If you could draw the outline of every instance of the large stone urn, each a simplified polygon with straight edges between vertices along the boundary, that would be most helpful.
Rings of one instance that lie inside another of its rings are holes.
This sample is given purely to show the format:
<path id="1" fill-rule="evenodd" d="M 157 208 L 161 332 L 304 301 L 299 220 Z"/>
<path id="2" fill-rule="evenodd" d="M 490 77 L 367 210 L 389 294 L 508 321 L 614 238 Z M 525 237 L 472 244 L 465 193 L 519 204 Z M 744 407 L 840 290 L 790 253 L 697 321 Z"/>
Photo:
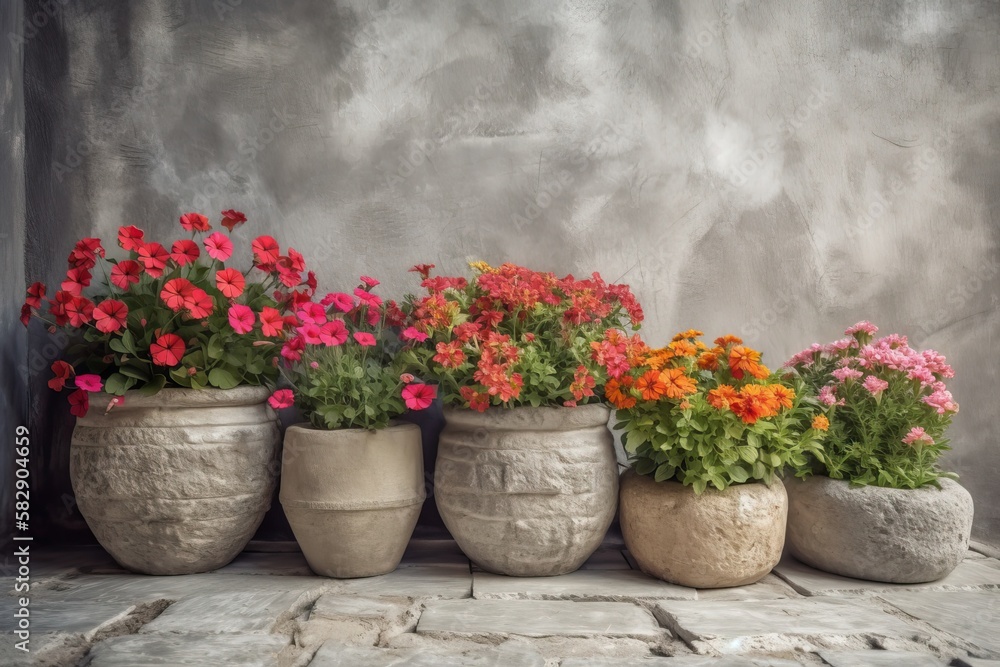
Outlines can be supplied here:
<path id="1" fill-rule="evenodd" d="M 128 391 L 123 404 L 104 414 L 97 407 L 76 422 L 69 455 L 71 480 L 78 508 L 101 544 L 121 566 L 140 573 L 164 575 L 189 574 L 214 570 L 227 564 L 246 547 L 269 508 L 277 477 L 280 436 L 276 415 L 266 402 L 270 392 L 267 388 L 246 386 L 228 390 L 166 388 L 151 397 Z"/>
<path id="2" fill-rule="evenodd" d="M 973 519 L 973 502 L 970 494 L 954 480 L 940 479 L 941 488 L 927 486 L 916 489 L 900 489 L 871 486 L 850 486 L 849 482 L 820 475 L 789 481 L 788 547 L 794 557 L 810 566 L 847 577 L 893 583 L 919 583 L 937 580 L 947 575 L 964 559 L 967 552 Z"/>
<path id="3" fill-rule="evenodd" d="M 444 522 L 463 552 L 485 571 L 514 576 L 550 576 L 571 572 L 579 568 L 601 543 L 616 511 L 618 472 L 612 436 L 607 426 L 611 410 L 598 404 L 575 407 L 546 407 L 490 408 L 481 413 L 469 410 L 445 409 L 446 424 L 440 436 L 435 475 L 435 499 Z"/>
<path id="4" fill-rule="evenodd" d="M 285 433 L 280 494 L 280 501 L 297 540 L 311 569 L 319 575 L 340 578 L 368 577 L 388 573 L 397 568 L 416 523 L 426 495 L 423 473 L 423 456 L 420 429 L 416 424 L 398 423 L 376 431 L 360 429 L 319 430 L 306 424 L 289 427 Z"/>
<path id="5" fill-rule="evenodd" d="M 621 477 L 620 519 L 625 545 L 643 572 L 668 582 L 695 588 L 721 588 L 751 584 L 765 576 L 780 560 L 784 542 L 787 511 L 787 496 L 781 481 L 775 478 L 770 486 L 760 483 L 737 484 L 720 491 L 711 487 L 698 496 L 691 487 L 672 480 L 656 482 L 652 476 L 638 474 L 630 468 Z"/>

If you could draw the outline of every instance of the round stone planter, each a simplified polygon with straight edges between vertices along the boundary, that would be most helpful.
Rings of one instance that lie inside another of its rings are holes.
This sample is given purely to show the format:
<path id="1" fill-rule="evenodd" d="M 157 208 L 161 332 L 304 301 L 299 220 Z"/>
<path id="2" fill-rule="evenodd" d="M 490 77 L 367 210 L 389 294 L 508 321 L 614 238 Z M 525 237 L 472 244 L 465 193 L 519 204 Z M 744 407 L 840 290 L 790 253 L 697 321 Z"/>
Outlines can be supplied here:
<path id="1" fill-rule="evenodd" d="M 954 480 L 940 479 L 941 489 L 931 486 L 914 489 L 897 489 L 872 486 L 851 487 L 849 482 L 821 476 L 789 481 L 788 547 L 794 557 L 810 566 L 839 575 L 860 579 L 894 583 L 920 583 L 938 580 L 952 571 L 966 556 L 973 520 L 973 502 L 969 493 Z"/>
<path id="2" fill-rule="evenodd" d="M 721 588 L 751 584 L 765 576 L 780 560 L 784 542 L 788 501 L 783 484 L 776 478 L 770 487 L 762 483 L 732 485 L 722 492 L 712 488 L 697 496 L 691 487 L 672 481 L 656 482 L 652 476 L 636 474 L 631 468 L 621 476 L 620 520 L 626 546 L 643 572 L 674 584 L 696 588 Z"/>
<path id="3" fill-rule="evenodd" d="M 419 427 L 414 424 L 399 423 L 377 431 L 359 429 L 319 430 L 304 424 L 287 428 L 284 441 L 280 501 L 297 540 L 311 569 L 319 575 L 340 578 L 368 577 L 392 572 L 398 565 L 413 531 L 426 495 L 423 474 L 422 441 Z"/>
<path id="4" fill-rule="evenodd" d="M 572 408 L 562 407 L 489 409 L 482 413 L 469 410 L 445 409 L 445 426 L 440 436 L 435 473 L 435 498 L 443 521 L 465 554 L 485 571 L 514 576 L 551 576 L 575 571 L 599 546 L 615 514 L 619 478 L 612 436 L 607 426 L 611 411 L 600 404 Z"/>
<path id="5" fill-rule="evenodd" d="M 112 396 L 97 401 L 88 415 L 77 420 L 71 441 L 70 474 L 77 505 L 99 542 L 120 565 L 136 572 L 161 575 L 191 574 L 217 569 L 231 562 L 249 542 L 270 506 L 278 470 L 280 436 L 276 415 L 266 403 L 270 391 L 263 387 L 240 387 L 229 390 L 164 389 L 151 397 L 128 391 L 124 403 L 106 415 L 101 411 Z"/>

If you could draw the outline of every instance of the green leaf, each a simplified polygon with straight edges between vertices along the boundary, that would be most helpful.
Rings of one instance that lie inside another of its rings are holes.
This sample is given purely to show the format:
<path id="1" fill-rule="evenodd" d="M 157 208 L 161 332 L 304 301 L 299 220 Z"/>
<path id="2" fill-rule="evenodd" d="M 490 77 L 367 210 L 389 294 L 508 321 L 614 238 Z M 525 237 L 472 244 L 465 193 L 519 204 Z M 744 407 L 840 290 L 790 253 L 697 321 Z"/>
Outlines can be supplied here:
<path id="1" fill-rule="evenodd" d="M 118 395 L 124 394 L 127 389 L 126 383 L 127 379 L 123 374 L 115 372 L 109 377 L 105 383 L 104 389 L 108 393 Z"/>
<path id="2" fill-rule="evenodd" d="M 743 468 L 740 466 L 734 465 L 727 468 L 729 475 L 734 483 L 745 483 L 749 478 L 749 473 Z"/>
<path id="3" fill-rule="evenodd" d="M 133 334 L 127 328 L 122 335 L 121 341 L 123 345 L 128 352 L 132 354 L 136 354 L 137 353 L 135 341 Z"/>
<path id="4" fill-rule="evenodd" d="M 665 463 L 658 466 L 655 473 L 654 478 L 656 482 L 661 482 L 672 478 L 676 472 L 676 468 Z"/>
<path id="5" fill-rule="evenodd" d="M 211 336 L 206 347 L 206 353 L 210 359 L 218 359 L 222 358 L 224 351 L 220 334 L 215 334 Z"/>
<path id="6" fill-rule="evenodd" d="M 231 389 L 239 386 L 239 381 L 229 370 L 219 367 L 211 369 L 208 375 L 208 382 L 213 386 L 223 389 Z"/>
<path id="7" fill-rule="evenodd" d="M 149 381 L 150 377 L 149 373 L 132 365 L 127 364 L 122 366 L 121 366 L 119 370 L 121 374 L 143 381 Z"/>
<path id="8" fill-rule="evenodd" d="M 647 475 L 654 470 L 655 464 L 652 460 L 644 458 L 635 461 L 635 469 L 638 474 L 643 475 Z"/>
<path id="9" fill-rule="evenodd" d="M 149 396 L 153 395 L 160 391 L 165 386 L 167 378 L 163 375 L 155 375 L 148 383 L 138 390 L 142 395 Z"/>
<path id="10" fill-rule="evenodd" d="M 758 457 L 758 450 L 748 445 L 741 445 L 737 447 L 740 458 L 748 463 L 754 463 Z"/>
<path id="11" fill-rule="evenodd" d="M 761 445 L 759 437 L 755 432 L 751 431 L 747 431 L 746 436 L 748 445 L 755 449 L 759 449 Z"/>
<path id="12" fill-rule="evenodd" d="M 125 346 L 121 339 L 113 337 L 109 340 L 108 344 L 111 349 L 116 352 L 123 354 L 129 353 L 129 349 Z"/>

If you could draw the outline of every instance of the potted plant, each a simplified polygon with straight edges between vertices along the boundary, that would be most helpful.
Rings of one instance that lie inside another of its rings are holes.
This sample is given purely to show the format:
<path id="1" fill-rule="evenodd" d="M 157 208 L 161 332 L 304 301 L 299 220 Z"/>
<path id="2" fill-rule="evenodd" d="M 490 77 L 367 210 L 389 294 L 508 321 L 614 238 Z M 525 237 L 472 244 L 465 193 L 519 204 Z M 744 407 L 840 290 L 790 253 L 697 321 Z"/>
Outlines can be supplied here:
<path id="1" fill-rule="evenodd" d="M 408 409 L 425 410 L 437 395 L 434 387 L 420 383 L 402 371 L 396 336 L 388 328 L 402 322 L 402 313 L 394 302 L 385 303 L 373 290 L 379 281 L 364 275 L 354 293 L 328 293 L 321 301 L 300 303 L 291 322 L 295 331 L 281 350 L 288 369 L 282 371 L 294 389 L 279 389 L 271 398 L 274 407 L 298 406 L 309 422 L 289 427 L 285 433 L 280 500 L 297 540 L 312 570 L 320 575 L 341 578 L 365 577 L 389 573 L 397 567 L 412 533 L 425 498 L 420 427 L 395 420 Z"/>
<path id="2" fill-rule="evenodd" d="M 179 224 L 191 235 L 166 246 L 146 239 L 143 231 L 133 226 L 120 227 L 117 241 L 126 256 L 111 258 L 98 238 L 82 238 L 71 251 L 66 279 L 45 304 L 46 286 L 33 283 L 21 315 L 25 325 L 33 316 L 67 332 L 75 342 L 52 367 L 51 389 L 70 389 L 71 413 L 77 417 L 71 445 L 71 479 L 79 509 L 102 546 L 125 568 L 148 574 L 183 574 L 213 570 L 230 562 L 250 540 L 270 505 L 276 477 L 280 436 L 276 416 L 266 402 L 278 371 L 273 362 L 284 327 L 282 311 L 311 293 L 315 283 L 300 254 L 290 247 L 284 256 L 272 236 L 259 236 L 252 242 L 253 266 L 246 272 L 228 265 L 234 249 L 231 234 L 247 220 L 241 212 L 223 211 L 221 224 L 229 232 L 212 231 L 208 218 L 195 212 L 182 215 Z M 89 411 L 91 401 L 99 401 L 100 412 Z"/>
<path id="3" fill-rule="evenodd" d="M 945 431 L 959 408 L 944 382 L 955 375 L 943 356 L 933 350 L 917 351 L 910 347 L 905 336 L 891 334 L 875 339 L 878 327 L 864 320 L 845 330 L 846 337 L 824 346 L 816 344 L 794 356 L 786 363 L 818 396 L 827 411 L 830 427 L 823 458 L 799 463 L 797 475 L 805 479 L 789 485 L 790 504 L 788 528 L 788 545 L 793 556 L 814 567 L 849 577 L 896 583 L 916 583 L 936 580 L 950 573 L 966 556 L 973 518 L 973 504 L 970 494 L 954 480 L 958 477 L 937 467 L 940 455 L 949 449 Z"/>
<path id="4" fill-rule="evenodd" d="M 766 575 L 780 560 L 784 539 L 788 497 L 777 475 L 787 463 L 804 463 L 806 451 L 820 458 L 826 418 L 810 419 L 816 408 L 800 389 L 775 377 L 760 361 L 760 354 L 731 334 L 717 339 L 712 349 L 700 340 L 701 331 L 691 330 L 678 334 L 668 346 L 651 350 L 641 345 L 624 351 L 637 361 L 619 371 L 605 386 L 605 394 L 617 411 L 616 429 L 623 431 L 623 444 L 632 457 L 632 467 L 621 476 L 620 520 L 626 545 L 643 572 L 672 583 L 698 588 L 718 588 L 751 584 Z M 606 344 L 622 347 L 622 341 L 611 339 Z"/>
<path id="5" fill-rule="evenodd" d="M 600 403 L 600 389 L 608 374 L 594 359 L 591 346 L 604 338 L 605 329 L 639 325 L 643 311 L 626 285 L 607 285 L 597 274 L 585 279 L 534 271 L 508 263 L 495 268 L 478 261 L 473 279 L 429 275 L 433 265 L 416 266 L 427 294 L 407 299 L 408 324 L 401 337 L 421 343 L 406 352 L 411 372 L 437 382 L 443 402 L 446 425 L 441 433 L 435 472 L 435 498 L 443 520 L 462 550 L 485 571 L 518 576 L 558 575 L 576 570 L 599 546 L 613 518 L 617 499 L 617 464 L 608 423 L 611 411 Z"/>

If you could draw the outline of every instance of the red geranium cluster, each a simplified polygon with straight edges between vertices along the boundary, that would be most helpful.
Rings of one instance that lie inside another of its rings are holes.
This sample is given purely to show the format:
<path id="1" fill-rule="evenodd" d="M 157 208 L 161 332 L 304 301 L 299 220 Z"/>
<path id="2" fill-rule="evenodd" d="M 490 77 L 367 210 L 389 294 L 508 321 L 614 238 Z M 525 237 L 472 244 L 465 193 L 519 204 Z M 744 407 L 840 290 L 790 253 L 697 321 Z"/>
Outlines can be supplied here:
<path id="1" fill-rule="evenodd" d="M 89 393 L 103 391 L 120 396 L 133 387 L 152 394 L 164 386 L 231 388 L 241 384 L 265 384 L 275 380 L 274 347 L 294 320 L 285 314 L 311 299 L 317 284 L 300 253 L 289 247 L 283 255 L 276 240 L 267 235 L 258 236 L 252 243 L 253 267 L 245 272 L 226 266 L 235 249 L 230 235 L 213 230 L 207 217 L 197 212 L 180 215 L 180 226 L 192 236 L 172 242 L 169 249 L 157 242 L 146 240 L 144 231 L 132 225 L 119 227 L 118 244 L 128 256 L 117 259 L 109 257 L 99 238 L 83 238 L 69 254 L 67 276 L 51 299 L 45 300 L 47 287 L 39 281 L 30 286 L 20 319 L 26 326 L 33 315 L 49 324 L 52 331 L 62 327 L 81 340 L 74 362 L 55 361 L 50 386 L 60 390 L 75 374 L 76 391 L 69 397 L 75 414 L 84 415 L 89 405 Z M 231 234 L 247 220 L 243 212 L 223 211 L 220 224 Z M 88 294 L 96 268 L 104 278 L 93 293 Z"/>

